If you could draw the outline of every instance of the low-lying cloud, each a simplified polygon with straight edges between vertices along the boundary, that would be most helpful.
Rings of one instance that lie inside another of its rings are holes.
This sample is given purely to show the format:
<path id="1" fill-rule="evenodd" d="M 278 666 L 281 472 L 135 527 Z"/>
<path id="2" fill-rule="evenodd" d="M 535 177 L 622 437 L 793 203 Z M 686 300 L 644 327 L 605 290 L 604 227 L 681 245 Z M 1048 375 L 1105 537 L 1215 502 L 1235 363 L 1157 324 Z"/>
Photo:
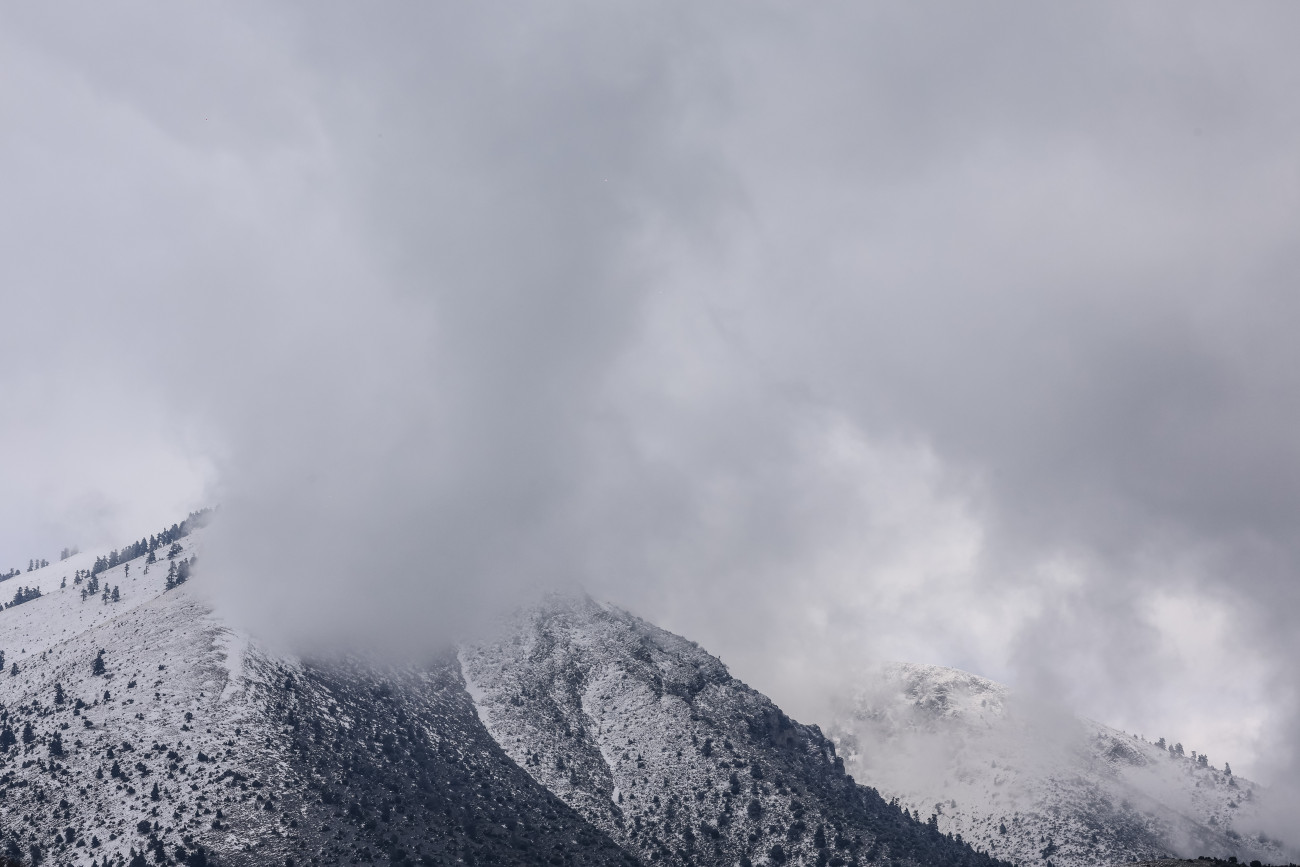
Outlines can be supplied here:
<path id="1" fill-rule="evenodd" d="M 844 661 L 887 655 L 962 666 L 1052 693 L 1109 722 L 1175 738 L 1265 779 L 1296 762 L 1300 494 L 1294 237 L 1298 207 L 1295 12 L 1271 6 L 1250 17 L 1215 5 L 931 8 L 902 5 L 628 7 L 575 3 L 528 10 L 319 7 L 310 15 L 238 3 L 62 16 L 40 9 L 6 10 L 0 43 L 4 238 L 6 446 L 6 545 L 123 542 L 191 504 L 222 502 L 204 572 L 253 626 L 305 643 L 351 638 L 425 649 L 490 610 L 556 584 L 579 583 L 691 635 L 799 713 L 814 713 Z"/>

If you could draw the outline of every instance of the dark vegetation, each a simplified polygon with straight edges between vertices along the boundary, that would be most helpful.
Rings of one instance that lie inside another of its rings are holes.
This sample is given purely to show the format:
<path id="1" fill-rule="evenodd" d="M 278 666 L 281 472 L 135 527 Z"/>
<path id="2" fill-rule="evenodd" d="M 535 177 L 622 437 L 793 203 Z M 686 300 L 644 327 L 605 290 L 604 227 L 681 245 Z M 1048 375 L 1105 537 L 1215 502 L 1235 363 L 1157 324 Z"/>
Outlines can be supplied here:
<path id="1" fill-rule="evenodd" d="M 156 559 L 155 553 L 159 547 L 171 545 L 174 550 L 170 558 L 180 551 L 176 543 L 194 530 L 206 525 L 215 511 L 209 507 L 188 514 L 185 520 L 165 528 L 158 533 L 113 551 L 105 556 L 97 557 L 91 569 L 77 571 L 78 581 L 95 576 L 120 564 L 148 555 L 148 562 L 152 563 Z M 50 565 L 49 560 L 34 558 L 28 561 L 27 573 Z M 60 562 L 80 553 L 76 545 L 60 550 Z M 23 574 L 18 568 L 0 574 L 0 582 Z"/>
<path id="2" fill-rule="evenodd" d="M 146 538 L 111 552 L 106 556 L 97 557 L 90 571 L 90 577 L 96 576 L 102 572 L 142 556 L 153 555 L 161 547 L 170 545 L 168 558 L 173 559 L 181 550 L 178 541 L 187 536 L 194 530 L 206 525 L 212 516 L 212 509 L 203 509 L 192 513 L 183 521 Z M 155 555 L 148 563 L 157 560 Z"/>
<path id="3" fill-rule="evenodd" d="M 35 599 L 40 598 L 42 594 L 39 588 L 29 587 L 20 587 L 15 593 L 13 598 L 10 602 L 4 603 L 4 608 L 8 609 Z"/>
<path id="4" fill-rule="evenodd" d="M 610 838 L 533 780 L 506 755 L 482 725 L 462 682 L 454 657 L 446 657 L 422 671 L 384 677 L 348 665 L 308 666 L 303 673 L 279 673 L 280 687 L 267 693 L 268 713 L 283 732 L 290 764 L 311 785 L 301 795 L 312 815 L 311 831 L 288 856 L 307 864 L 381 863 L 439 865 L 637 865 Z"/>

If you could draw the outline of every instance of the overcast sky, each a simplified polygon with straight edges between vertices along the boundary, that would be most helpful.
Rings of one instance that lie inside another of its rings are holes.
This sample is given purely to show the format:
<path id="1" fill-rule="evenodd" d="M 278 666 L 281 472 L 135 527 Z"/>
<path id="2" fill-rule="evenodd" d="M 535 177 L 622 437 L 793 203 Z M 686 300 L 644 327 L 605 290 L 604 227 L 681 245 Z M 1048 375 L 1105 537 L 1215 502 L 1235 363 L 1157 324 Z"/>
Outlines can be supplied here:
<path id="1" fill-rule="evenodd" d="M 300 641 L 382 635 L 419 649 L 493 603 L 574 581 L 698 641 L 805 718 L 856 662 L 880 656 L 953 665 L 1062 697 L 1080 712 L 1152 738 L 1165 736 L 1267 781 L 1300 770 L 1300 159 L 1300 8 L 1292 4 L 767 3 L 223 4 L 6 4 L 0 15 L 0 568 L 140 537 L 206 503 L 223 503 L 205 577 L 257 627 Z"/>

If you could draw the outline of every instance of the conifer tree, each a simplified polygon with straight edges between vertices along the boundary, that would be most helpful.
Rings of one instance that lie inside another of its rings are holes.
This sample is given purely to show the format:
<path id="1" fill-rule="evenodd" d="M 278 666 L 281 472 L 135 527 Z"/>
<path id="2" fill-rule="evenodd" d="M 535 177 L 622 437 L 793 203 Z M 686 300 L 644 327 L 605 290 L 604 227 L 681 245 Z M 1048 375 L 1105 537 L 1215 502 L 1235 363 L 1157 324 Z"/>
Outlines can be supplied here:
<path id="1" fill-rule="evenodd" d="M 57 705 L 62 705 L 65 701 L 65 694 L 61 683 L 56 682 L 54 686 L 54 703 Z"/>
<path id="2" fill-rule="evenodd" d="M 92 674 L 96 676 L 101 676 L 105 673 L 104 650 L 100 648 L 92 666 Z"/>
<path id="3" fill-rule="evenodd" d="M 22 741 L 24 745 L 30 745 L 35 739 L 35 734 L 30 722 L 31 721 L 26 721 L 22 733 Z"/>

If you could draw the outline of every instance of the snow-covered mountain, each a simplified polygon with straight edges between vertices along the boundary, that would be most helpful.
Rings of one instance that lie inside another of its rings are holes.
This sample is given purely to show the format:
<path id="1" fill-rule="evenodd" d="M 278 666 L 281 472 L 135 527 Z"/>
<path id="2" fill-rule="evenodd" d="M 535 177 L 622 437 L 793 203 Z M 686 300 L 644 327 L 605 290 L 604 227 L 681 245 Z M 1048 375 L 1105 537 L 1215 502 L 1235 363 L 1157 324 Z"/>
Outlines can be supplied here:
<path id="1" fill-rule="evenodd" d="M 7 670 L 0 680 L 0 740 L 11 730 L 17 740 L 0 754 L 0 848 L 24 862 L 78 865 L 427 863 L 612 865 L 629 863 L 621 849 L 513 763 L 480 725 L 452 654 L 407 671 L 380 671 L 349 663 L 316 664 L 274 657 L 228 627 L 194 592 L 194 580 L 168 591 L 166 558 L 145 569 L 145 555 L 94 576 L 111 594 L 82 597 L 78 572 L 93 569 L 94 557 L 83 554 L 0 584 L 0 589 L 39 588 L 41 595 L 0 611 L 0 643 Z M 203 532 L 180 539 L 176 562 L 192 557 Z"/>
<path id="2" fill-rule="evenodd" d="M 1058 867 L 1118 863 L 1164 857 L 1235 856 L 1243 861 L 1285 861 L 1295 857 L 1295 850 L 1261 832 L 1259 802 L 1268 794 L 1255 784 L 1200 759 L 1087 720 L 1018 698 L 1005 686 L 966 672 L 933 666 L 894 663 L 863 674 L 829 728 L 852 772 L 923 818 L 933 816 L 938 827 L 1018 865 L 1051 862 Z"/>
<path id="3" fill-rule="evenodd" d="M 797 724 L 763 695 L 732 678 L 723 664 L 694 644 L 611 606 L 583 598 L 558 597 L 521 615 L 499 640 L 462 649 L 462 668 L 486 727 L 517 763 L 627 850 L 646 861 L 670 864 L 814 864 L 907 863 L 948 865 L 996 863 L 912 817 L 849 777 L 833 743 L 815 726 Z"/>
<path id="4" fill-rule="evenodd" d="M 358 659 L 304 660 L 274 655 L 225 623 L 195 590 L 207 577 L 198 565 L 189 581 L 176 585 L 173 565 L 201 562 L 202 531 L 181 527 L 104 561 L 87 552 L 0 582 L 14 602 L 0 612 L 0 852 L 31 865 L 148 865 L 461 864 L 472 865 L 799 864 L 996 865 L 848 778 L 833 744 L 815 728 L 797 723 L 690 642 L 588 599 L 555 600 L 522 616 L 500 640 L 448 652 L 400 670 L 382 669 Z"/>

